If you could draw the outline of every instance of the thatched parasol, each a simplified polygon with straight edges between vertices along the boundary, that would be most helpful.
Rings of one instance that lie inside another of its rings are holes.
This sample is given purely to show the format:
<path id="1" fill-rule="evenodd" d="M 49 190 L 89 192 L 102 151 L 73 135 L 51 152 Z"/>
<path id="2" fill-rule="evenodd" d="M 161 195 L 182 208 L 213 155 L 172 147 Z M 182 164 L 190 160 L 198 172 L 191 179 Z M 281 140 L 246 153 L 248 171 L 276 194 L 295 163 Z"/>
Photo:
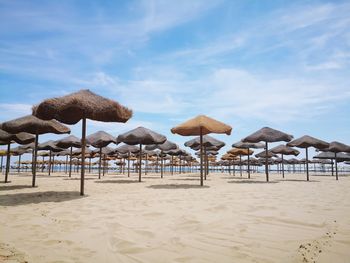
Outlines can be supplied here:
<path id="1" fill-rule="evenodd" d="M 54 163 L 54 157 L 52 156 L 52 152 L 60 152 L 64 150 L 64 149 L 57 146 L 55 141 L 51 140 L 45 142 L 37 145 L 37 150 L 45 150 L 49 151 L 49 162 L 48 171 L 48 175 L 51 175 L 51 170 L 53 171 L 54 164 L 53 166 L 52 163 Z"/>
<path id="2" fill-rule="evenodd" d="M 139 145 L 139 160 L 140 164 L 142 163 L 142 145 L 161 144 L 165 142 L 166 141 L 166 137 L 162 135 L 143 127 L 139 127 L 132 130 L 118 136 L 117 139 L 117 143 L 123 142 L 130 145 Z M 141 182 L 141 165 L 140 165 L 139 170 L 139 182 Z"/>
<path id="3" fill-rule="evenodd" d="M 178 134 L 184 136 L 200 136 L 201 154 L 200 162 L 201 172 L 200 185 L 203 186 L 203 136 L 208 134 L 213 133 L 225 134 L 230 135 L 232 130 L 232 127 L 221 122 L 213 119 L 204 115 L 200 115 L 183 123 L 171 129 L 172 134 Z"/>
<path id="4" fill-rule="evenodd" d="M 101 177 L 101 171 L 102 153 L 102 149 L 111 143 L 116 143 L 115 137 L 111 135 L 106 132 L 102 131 L 99 131 L 86 137 L 86 142 L 94 147 L 99 149 L 99 170 L 98 174 L 100 180 Z"/>
<path id="5" fill-rule="evenodd" d="M 324 149 L 328 147 L 330 145 L 326 142 L 307 135 L 305 135 L 303 136 L 288 143 L 287 142 L 287 146 L 302 148 L 305 148 L 306 156 L 306 165 L 307 177 L 307 181 L 309 181 L 309 170 L 308 159 L 309 161 L 308 154 L 308 149 L 309 147 L 313 147 L 317 149 Z"/>
<path id="6" fill-rule="evenodd" d="M 275 154 L 281 154 L 282 173 L 282 175 L 283 179 L 284 177 L 284 155 L 292 155 L 297 156 L 301 153 L 297 150 L 292 148 L 285 145 L 280 145 L 271 149 L 270 152 L 274 153 Z"/>
<path id="7" fill-rule="evenodd" d="M 248 159 L 250 155 L 254 153 L 255 152 L 247 148 L 232 148 L 226 153 L 228 153 L 235 156 L 239 156 L 240 175 L 241 177 L 242 175 L 242 155 L 244 156 L 248 156 Z M 249 174 L 248 173 L 248 178 L 250 178 Z"/>
<path id="8" fill-rule="evenodd" d="M 168 140 L 167 140 L 162 144 L 147 145 L 146 148 L 145 146 L 146 150 L 151 150 L 158 149 L 162 152 L 160 152 L 161 162 L 161 178 L 163 178 L 164 157 L 163 154 L 164 151 L 168 151 L 178 149 L 178 145 L 177 144 L 172 142 Z"/>
<path id="9" fill-rule="evenodd" d="M 338 180 L 338 167 L 337 154 L 343 152 L 345 152 L 350 153 L 350 146 L 344 144 L 339 142 L 338 142 L 335 141 L 330 143 L 328 149 L 327 147 L 327 151 L 332 152 L 335 154 L 335 160 L 336 176 L 336 180 Z"/>
<path id="10" fill-rule="evenodd" d="M 82 90 L 66 96 L 46 100 L 33 108 L 33 114 L 39 118 L 48 120 L 51 119 L 55 119 L 67 124 L 75 124 L 81 120 L 82 120 L 82 145 L 81 180 L 80 194 L 84 195 L 85 158 L 85 154 L 84 152 L 86 144 L 86 119 L 108 122 L 122 122 L 124 123 L 132 117 L 132 111 L 116 102 L 95 94 L 88 90 Z"/>
<path id="11" fill-rule="evenodd" d="M 7 183 L 8 182 L 8 178 L 10 167 L 11 146 L 10 146 L 13 141 L 19 144 L 27 144 L 32 142 L 35 140 L 34 136 L 28 133 L 22 132 L 21 132 L 14 134 L 9 133 L 1 129 L 0 130 L 0 139 L 1 143 L 0 144 L 4 145 L 7 144 L 7 157 L 6 162 L 5 177 L 5 181 L 3 182 Z"/>
<path id="12" fill-rule="evenodd" d="M 56 144 L 57 146 L 65 149 L 70 148 L 70 152 L 69 157 L 70 155 L 69 168 L 69 177 L 71 177 L 72 165 L 72 159 L 73 147 L 76 148 L 81 148 L 81 140 L 77 137 L 73 135 L 70 135 L 68 136 L 56 141 Z"/>
<path id="13" fill-rule="evenodd" d="M 233 144 L 232 143 L 232 147 L 244 149 L 255 149 L 264 148 L 264 144 L 260 143 L 245 143 L 241 141 L 240 141 Z M 250 179 L 250 155 L 247 155 L 247 161 L 248 159 L 247 165 L 248 175 L 248 179 Z"/>
<path id="14" fill-rule="evenodd" d="M 2 129 L 8 132 L 13 133 L 26 132 L 35 135 L 35 140 L 32 170 L 33 170 L 32 184 L 33 188 L 35 186 L 36 174 L 37 148 L 39 138 L 39 135 L 47 133 L 62 134 L 66 133 L 70 133 L 70 129 L 62 124 L 54 120 L 45 121 L 31 115 L 28 115 L 23 117 L 2 123 Z"/>
<path id="15" fill-rule="evenodd" d="M 277 130 L 267 127 L 265 127 L 261 129 L 243 139 L 242 138 L 242 142 L 248 143 L 252 143 L 265 142 L 265 167 L 266 179 L 267 183 L 269 181 L 268 160 L 268 143 L 271 142 L 285 141 L 288 142 L 292 140 L 293 136 Z"/>
<path id="16" fill-rule="evenodd" d="M 123 144 L 115 149 L 116 152 L 122 154 L 126 154 L 128 159 L 128 177 L 130 177 L 130 158 L 132 153 L 136 153 L 140 150 L 139 149 L 137 146 L 133 145 Z"/>

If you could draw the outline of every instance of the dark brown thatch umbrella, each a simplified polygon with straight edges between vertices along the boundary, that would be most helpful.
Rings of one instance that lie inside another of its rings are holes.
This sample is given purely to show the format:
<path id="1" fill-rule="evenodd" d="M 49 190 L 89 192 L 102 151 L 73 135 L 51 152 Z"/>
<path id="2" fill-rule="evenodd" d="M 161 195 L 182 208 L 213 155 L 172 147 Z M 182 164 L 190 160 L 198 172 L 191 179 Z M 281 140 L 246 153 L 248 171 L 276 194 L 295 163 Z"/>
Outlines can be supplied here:
<path id="1" fill-rule="evenodd" d="M 148 150 L 153 150 L 158 149 L 162 152 L 160 152 L 161 162 L 161 178 L 163 178 L 163 174 L 164 160 L 164 156 L 163 152 L 166 151 L 174 150 L 178 149 L 178 145 L 177 144 L 172 142 L 168 140 L 162 144 L 158 144 L 148 145 L 145 147 L 147 151 Z"/>
<path id="2" fill-rule="evenodd" d="M 265 127 L 261 129 L 250 135 L 242 140 L 242 142 L 252 143 L 265 142 L 265 167 L 266 179 L 267 183 L 269 181 L 268 160 L 268 143 L 270 142 L 274 142 L 283 141 L 288 142 L 292 140 L 293 136 L 277 130 L 267 127 Z"/>
<path id="3" fill-rule="evenodd" d="M 22 132 L 21 132 L 14 134 L 9 133 L 1 129 L 0 130 L 0 140 L 2 145 L 8 144 L 7 145 L 7 157 L 6 162 L 5 177 L 5 181 L 3 182 L 7 183 L 8 182 L 8 178 L 10 167 L 10 163 L 11 149 L 10 144 L 14 141 L 19 144 L 27 144 L 32 142 L 35 140 L 34 136 L 28 133 Z"/>
<path id="4" fill-rule="evenodd" d="M 200 115 L 183 123 L 171 129 L 172 134 L 178 134 L 184 136 L 200 136 L 201 153 L 200 164 L 201 170 L 200 168 L 201 176 L 200 181 L 200 185 L 203 186 L 203 136 L 212 133 L 217 133 L 231 135 L 232 127 L 221 122 L 213 119 L 204 115 Z"/>
<path id="5" fill-rule="evenodd" d="M 66 96 L 46 100 L 33 108 L 33 114 L 38 117 L 45 120 L 54 119 L 67 124 L 75 124 L 81 120 L 82 120 L 82 149 L 81 176 L 81 181 L 80 194 L 84 195 L 85 158 L 85 152 L 84 154 L 86 143 L 86 119 L 108 122 L 122 122 L 124 123 L 132 117 L 132 111 L 125 107 L 114 101 L 95 94 L 88 90 L 82 90 Z"/>
<path id="6" fill-rule="evenodd" d="M 264 148 L 264 144 L 260 143 L 245 143 L 241 141 L 240 141 L 233 144 L 232 143 L 232 147 L 244 149 L 249 149 L 247 150 L 254 149 Z M 248 160 L 247 164 L 248 174 L 248 179 L 250 179 L 250 155 L 247 155 Z"/>
<path id="7" fill-rule="evenodd" d="M 136 153 L 139 152 L 139 148 L 137 146 L 133 145 L 123 144 L 115 149 L 116 152 L 121 154 L 124 155 L 126 154 L 128 159 L 128 177 L 130 177 L 130 157 L 132 153 Z"/>
<path id="8" fill-rule="evenodd" d="M 36 116 L 28 115 L 23 117 L 9 121 L 3 123 L 1 128 L 8 132 L 13 133 L 26 132 L 35 135 L 35 142 L 32 166 L 33 169 L 32 186 L 35 187 L 36 173 L 37 149 L 39 135 L 47 133 L 62 134 L 67 133 L 71 133 L 69 128 L 54 120 L 50 120 L 46 121 L 39 119 Z"/>
<path id="9" fill-rule="evenodd" d="M 139 170 L 139 182 L 141 182 L 141 174 L 142 152 L 142 145 L 161 144 L 165 142 L 166 141 L 166 137 L 162 135 L 143 127 L 139 127 L 132 130 L 118 136 L 117 139 L 117 143 L 123 142 L 130 145 L 139 145 L 139 161 L 140 165 Z"/>
<path id="10" fill-rule="evenodd" d="M 328 149 L 327 147 L 327 151 L 332 152 L 335 154 L 335 160 L 336 176 L 336 180 L 338 180 L 338 167 L 337 154 L 343 152 L 345 152 L 350 153 L 350 146 L 339 142 L 338 142 L 335 141 L 330 143 Z"/>
<path id="11" fill-rule="evenodd" d="M 101 170 L 102 154 L 102 149 L 111 143 L 116 143 L 115 137 L 103 131 L 99 131 L 86 137 L 86 142 L 94 147 L 99 149 L 99 174 L 98 172 L 99 180 L 101 177 Z"/>
<path id="12" fill-rule="evenodd" d="M 324 149 L 328 147 L 330 145 L 326 142 L 307 135 L 305 135 L 303 136 L 288 143 L 287 142 L 287 146 L 302 148 L 305 148 L 306 156 L 306 163 L 307 177 L 307 181 L 309 181 L 309 170 L 308 159 L 309 161 L 308 154 L 308 149 L 309 147 L 313 147 L 317 149 Z"/>
<path id="13" fill-rule="evenodd" d="M 57 146 L 65 149 L 70 148 L 70 152 L 69 157 L 70 155 L 69 168 L 69 177 L 71 177 L 72 163 L 72 159 L 73 147 L 76 148 L 81 148 L 81 140 L 77 137 L 73 135 L 70 135 L 68 136 L 56 141 L 56 144 Z"/>
<path id="14" fill-rule="evenodd" d="M 54 157 L 52 161 L 52 152 L 60 152 L 65 150 L 57 146 L 55 141 L 51 140 L 45 142 L 37 145 L 37 150 L 48 150 L 49 152 L 49 162 L 48 171 L 48 175 L 51 175 L 51 170 L 53 170 L 52 162 L 53 164 L 54 162 Z"/>
<path id="15" fill-rule="evenodd" d="M 284 155 L 292 155 L 297 156 L 301 153 L 297 150 L 292 148 L 285 145 L 280 145 L 271 149 L 270 152 L 274 153 L 275 154 L 281 154 L 282 173 L 282 175 L 283 179 L 284 177 Z"/>

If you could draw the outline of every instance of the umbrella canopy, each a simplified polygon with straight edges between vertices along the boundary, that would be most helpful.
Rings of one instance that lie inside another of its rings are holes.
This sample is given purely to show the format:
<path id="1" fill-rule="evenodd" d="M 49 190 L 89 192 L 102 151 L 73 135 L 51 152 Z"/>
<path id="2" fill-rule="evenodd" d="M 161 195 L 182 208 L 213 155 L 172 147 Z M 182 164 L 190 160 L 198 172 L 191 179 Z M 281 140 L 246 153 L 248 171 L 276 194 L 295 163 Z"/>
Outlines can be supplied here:
<path id="1" fill-rule="evenodd" d="M 43 143 L 39 144 L 38 145 L 37 149 L 40 150 L 47 150 L 55 152 L 59 152 L 64 150 L 64 149 L 57 146 L 55 141 L 51 140 L 47 141 Z"/>
<path id="2" fill-rule="evenodd" d="M 327 147 L 327 151 L 337 153 L 342 152 L 346 152 L 350 153 L 350 146 L 339 142 L 334 141 L 330 143 L 328 149 Z"/>
<path id="3" fill-rule="evenodd" d="M 10 167 L 10 161 L 11 143 L 14 141 L 19 144 L 27 144 L 32 142 L 36 139 L 35 138 L 34 136 L 28 133 L 22 132 L 20 132 L 16 134 L 12 134 L 0 129 L 0 139 L 1 143 L 0 144 L 4 145 L 7 144 L 7 157 L 6 161 L 5 178 L 4 182 L 6 183 L 8 182 L 8 178 Z"/>
<path id="4" fill-rule="evenodd" d="M 184 136 L 200 136 L 200 148 L 201 152 L 200 159 L 201 160 L 200 165 L 200 185 L 203 186 L 203 136 L 208 134 L 213 133 L 225 134 L 230 135 L 232 130 L 232 127 L 221 122 L 204 115 L 200 115 L 183 123 L 171 129 L 172 134 L 178 134 Z"/>
<path id="5" fill-rule="evenodd" d="M 99 131 L 86 137 L 86 142 L 96 148 L 101 148 L 105 147 L 111 143 L 116 143 L 116 141 L 115 137 L 111 135 L 106 132 L 102 131 Z"/>
<path id="6" fill-rule="evenodd" d="M 147 145 L 145 148 L 147 150 L 153 150 L 158 149 L 162 151 L 167 151 L 179 148 L 177 144 L 172 142 L 168 140 L 167 139 L 164 143 L 160 144 Z"/>
<path id="7" fill-rule="evenodd" d="M 33 115 L 45 120 L 55 119 L 67 124 L 75 124 L 81 120 L 82 120 L 82 151 L 81 174 L 80 194 L 84 195 L 85 160 L 86 132 L 86 119 L 108 122 L 125 122 L 132 117 L 132 111 L 116 102 L 95 94 L 88 90 L 80 90 L 80 91 L 58 98 L 54 98 L 46 100 L 33 108 Z"/>
<path id="8" fill-rule="evenodd" d="M 77 148 L 81 148 L 81 140 L 77 137 L 73 135 L 70 135 L 68 136 L 56 141 L 56 145 L 59 147 L 67 149 L 66 148 L 74 147 Z"/>
<path id="9" fill-rule="evenodd" d="M 232 149 L 231 148 L 228 152 L 229 154 L 238 155 L 250 155 L 254 153 L 255 152 L 249 149 L 235 148 Z"/>
<path id="10" fill-rule="evenodd" d="M 277 154 L 281 154 L 282 157 L 281 158 L 282 170 L 282 176 L 284 179 L 284 155 L 292 155 L 296 156 L 300 154 L 301 153 L 297 150 L 292 148 L 285 145 L 280 145 L 271 149 L 270 152 Z"/>
<path id="11" fill-rule="evenodd" d="M 269 157 L 268 150 L 268 143 L 271 142 L 284 141 L 288 142 L 292 140 L 293 136 L 277 130 L 267 127 L 265 127 L 261 129 L 243 139 L 242 138 L 242 142 L 249 143 L 257 143 L 262 141 L 265 142 L 265 165 L 266 181 L 269 181 L 268 166 L 268 155 Z"/>
<path id="12" fill-rule="evenodd" d="M 257 158 L 266 158 L 267 155 L 267 158 L 277 157 L 277 155 L 269 151 L 266 155 L 266 152 L 264 151 L 261 152 L 255 155 Z"/>
<path id="13" fill-rule="evenodd" d="M 328 147 L 330 145 L 326 142 L 313 137 L 306 135 L 305 135 L 303 136 L 288 143 L 287 142 L 287 146 L 302 148 L 305 148 L 306 158 L 307 162 L 306 163 L 307 181 L 309 181 L 309 177 L 308 154 L 308 149 L 309 147 L 313 147 L 317 149 L 324 149 Z"/>
<path id="14" fill-rule="evenodd" d="M 133 145 L 124 144 L 119 146 L 114 150 L 117 152 L 121 154 L 134 153 L 140 152 L 139 151 L 139 147 L 138 147 L 134 145 Z"/>
<path id="15" fill-rule="evenodd" d="M 233 144 L 232 143 L 232 147 L 234 147 L 244 149 L 257 149 L 266 147 L 261 143 L 251 143 L 239 141 Z M 250 155 L 247 155 L 248 159 L 247 164 L 248 175 L 248 179 L 250 179 Z"/>
<path id="16" fill-rule="evenodd" d="M 132 130 L 118 136 L 117 139 L 117 143 L 123 142 L 130 145 L 135 145 L 139 144 L 139 162 L 142 163 L 142 145 L 162 144 L 167 140 L 166 137 L 153 131 L 143 127 L 139 127 Z M 141 167 L 140 165 L 139 172 L 139 182 L 141 182 Z"/>
<path id="17" fill-rule="evenodd" d="M 203 146 L 208 147 L 209 147 L 213 146 L 218 148 L 219 149 L 226 145 L 225 144 L 225 143 L 212 137 L 208 135 L 204 135 L 203 138 Z M 197 137 L 193 139 L 186 142 L 185 143 L 184 145 L 191 148 L 200 146 L 200 137 Z"/>
<path id="18" fill-rule="evenodd" d="M 33 169 L 32 186 L 35 187 L 36 173 L 37 149 L 39 135 L 47 133 L 62 134 L 66 133 L 70 133 L 70 129 L 66 126 L 54 120 L 49 120 L 45 121 L 38 118 L 32 115 L 29 115 L 2 123 L 2 129 L 8 132 L 13 133 L 25 132 L 35 134 L 34 154 L 33 163 Z"/>
<path id="19" fill-rule="evenodd" d="M 183 123 L 171 129 L 172 133 L 181 135 L 186 136 L 207 135 L 205 134 L 215 133 L 231 135 L 232 127 L 221 122 L 204 115 L 200 115 Z"/>

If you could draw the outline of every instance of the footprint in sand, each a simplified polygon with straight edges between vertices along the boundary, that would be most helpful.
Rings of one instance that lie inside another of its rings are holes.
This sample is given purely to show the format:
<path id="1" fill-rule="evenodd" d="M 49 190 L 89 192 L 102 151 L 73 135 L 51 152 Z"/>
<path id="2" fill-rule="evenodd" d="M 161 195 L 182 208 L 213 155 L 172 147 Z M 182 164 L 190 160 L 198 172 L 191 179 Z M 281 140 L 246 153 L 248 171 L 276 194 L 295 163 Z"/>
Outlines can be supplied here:
<path id="1" fill-rule="evenodd" d="M 311 262 L 312 263 L 316 263 L 317 260 L 320 254 L 328 247 L 330 247 L 334 237 L 337 233 L 338 229 L 338 225 L 336 224 L 336 220 L 334 220 L 333 225 L 328 227 L 328 230 L 323 236 L 318 239 L 313 240 L 306 243 L 301 244 L 298 249 L 299 259 L 301 259 L 301 262 L 307 263 Z"/>
<path id="2" fill-rule="evenodd" d="M 0 243 L 0 262 L 7 263 L 27 263 L 29 262 L 25 260 L 25 254 L 17 250 L 9 245 L 4 243 Z"/>

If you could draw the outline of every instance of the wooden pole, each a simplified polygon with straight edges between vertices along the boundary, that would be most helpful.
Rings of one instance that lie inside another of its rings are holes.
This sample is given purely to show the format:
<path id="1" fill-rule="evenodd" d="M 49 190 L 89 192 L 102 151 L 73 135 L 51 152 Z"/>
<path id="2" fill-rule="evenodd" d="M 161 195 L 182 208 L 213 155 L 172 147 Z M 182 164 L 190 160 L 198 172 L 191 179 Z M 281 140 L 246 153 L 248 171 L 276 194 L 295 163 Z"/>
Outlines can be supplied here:
<path id="1" fill-rule="evenodd" d="M 18 158 L 18 173 L 20 173 L 21 159 L 21 155 L 19 155 Z"/>
<path id="2" fill-rule="evenodd" d="M 5 183 L 8 183 L 8 178 L 10 167 L 10 146 L 11 142 L 9 142 L 7 146 L 7 156 L 6 163 L 5 178 Z"/>
<path id="3" fill-rule="evenodd" d="M 102 149 L 100 146 L 99 153 L 99 165 L 98 178 L 101 179 L 101 169 L 102 155 Z"/>
<path id="4" fill-rule="evenodd" d="M 282 156 L 282 177 L 285 178 L 284 171 L 284 154 L 280 155 Z"/>
<path id="5" fill-rule="evenodd" d="M 202 126 L 200 129 L 200 185 L 203 186 L 203 141 Z"/>
<path id="6" fill-rule="evenodd" d="M 306 163 L 307 177 L 307 181 L 309 181 L 309 173 L 308 158 L 308 147 L 306 147 Z"/>
<path id="7" fill-rule="evenodd" d="M 81 142 L 82 146 L 81 155 L 82 153 L 81 159 L 82 157 L 81 164 L 81 176 L 80 195 L 84 196 L 84 188 L 85 170 L 85 156 L 86 138 L 86 120 L 85 116 L 82 120 L 82 137 Z"/>
<path id="8" fill-rule="evenodd" d="M 247 166 L 248 172 L 248 179 L 250 179 L 250 153 L 249 155 L 250 150 L 248 147 L 248 168 Z"/>
<path id="9" fill-rule="evenodd" d="M 36 169 L 37 153 L 38 143 L 39 135 L 36 133 L 35 141 L 34 156 L 32 164 L 33 172 L 32 183 L 32 187 L 35 187 L 36 173 Z"/>
<path id="10" fill-rule="evenodd" d="M 142 156 L 142 144 L 140 144 L 139 147 L 140 147 L 139 156 L 139 182 L 141 182 L 141 170 Z"/>
<path id="11" fill-rule="evenodd" d="M 265 142 L 265 156 L 266 154 L 265 159 L 265 167 L 266 179 L 267 183 L 269 180 L 269 176 L 268 163 L 268 142 Z"/>
<path id="12" fill-rule="evenodd" d="M 130 177 L 130 150 L 128 153 L 128 177 Z"/>
<path id="13" fill-rule="evenodd" d="M 338 180 L 338 166 L 337 157 L 337 153 L 335 153 L 335 164 L 336 176 L 336 180 Z"/>

